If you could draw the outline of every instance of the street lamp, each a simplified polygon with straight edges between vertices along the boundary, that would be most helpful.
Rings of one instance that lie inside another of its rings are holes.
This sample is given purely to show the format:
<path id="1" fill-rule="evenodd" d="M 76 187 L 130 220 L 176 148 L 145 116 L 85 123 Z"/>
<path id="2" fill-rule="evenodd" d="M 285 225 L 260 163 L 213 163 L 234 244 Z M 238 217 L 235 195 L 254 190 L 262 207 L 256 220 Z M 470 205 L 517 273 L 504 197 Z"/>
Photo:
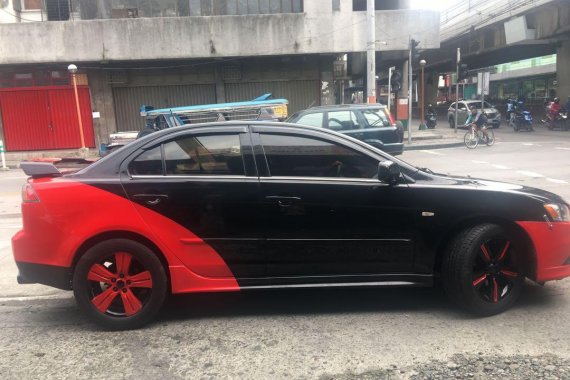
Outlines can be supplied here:
<path id="1" fill-rule="evenodd" d="M 424 70 L 426 63 L 426 61 L 422 59 L 419 63 L 421 68 L 421 118 L 420 125 L 419 129 L 422 130 L 426 129 L 425 120 L 425 116 L 424 111 L 425 113 L 424 100 Z"/>
<path id="2" fill-rule="evenodd" d="M 79 99 L 77 87 L 76 74 L 78 69 L 76 65 L 72 64 L 68 65 L 68 70 L 71 75 L 74 89 L 75 96 L 75 100 L 79 127 L 81 142 L 81 150 L 84 151 L 86 150 L 85 142 L 82 123 L 82 119 L 81 115 Z"/>

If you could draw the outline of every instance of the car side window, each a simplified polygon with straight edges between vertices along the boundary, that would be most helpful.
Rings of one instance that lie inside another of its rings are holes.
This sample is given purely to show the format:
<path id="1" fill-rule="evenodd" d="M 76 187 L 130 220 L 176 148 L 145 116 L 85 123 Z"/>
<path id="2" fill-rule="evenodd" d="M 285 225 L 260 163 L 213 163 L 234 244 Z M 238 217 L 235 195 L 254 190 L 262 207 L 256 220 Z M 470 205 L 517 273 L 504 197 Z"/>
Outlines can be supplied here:
<path id="1" fill-rule="evenodd" d="M 341 111 L 329 111 L 328 114 L 327 125 L 326 123 L 327 128 L 336 131 L 345 131 L 349 130 L 360 129 L 361 127 L 358 122 L 356 114 L 352 111 L 346 110 Z"/>
<path id="2" fill-rule="evenodd" d="M 322 127 L 323 123 L 323 115 L 322 111 L 317 113 L 313 113 L 307 114 L 303 116 L 298 120 L 297 119 L 296 123 L 299 124 L 318 127 Z"/>
<path id="3" fill-rule="evenodd" d="M 128 167 L 129 173 L 132 175 L 163 175 L 162 158 L 160 146 L 147 150 L 142 153 L 131 162 Z"/>
<path id="4" fill-rule="evenodd" d="M 267 160 L 271 176 L 304 177 L 335 177 L 358 178 L 373 178 L 377 175 L 378 167 L 378 160 L 343 145 L 329 141 L 316 138 L 294 135 L 270 134 L 261 134 L 261 139 Z"/>
<path id="5" fill-rule="evenodd" d="M 467 108 L 465 104 L 463 103 L 458 103 L 458 109 L 465 110 Z"/>
<path id="6" fill-rule="evenodd" d="M 389 126 L 391 125 L 390 119 L 386 113 L 383 109 L 363 109 L 361 112 L 367 121 L 368 125 L 365 127 L 369 128 L 373 128 Z"/>
<path id="7" fill-rule="evenodd" d="M 241 152 L 240 140 L 238 134 L 218 134 L 214 135 L 190 136 L 182 137 L 164 144 L 164 149 L 166 172 L 167 175 L 245 175 L 244 164 Z"/>

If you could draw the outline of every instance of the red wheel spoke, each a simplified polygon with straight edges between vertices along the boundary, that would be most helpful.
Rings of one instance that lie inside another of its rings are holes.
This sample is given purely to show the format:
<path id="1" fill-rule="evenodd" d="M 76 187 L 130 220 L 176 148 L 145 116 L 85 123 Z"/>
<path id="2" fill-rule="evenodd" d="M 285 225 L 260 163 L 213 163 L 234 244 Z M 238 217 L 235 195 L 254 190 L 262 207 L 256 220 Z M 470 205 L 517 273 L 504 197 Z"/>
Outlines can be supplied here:
<path id="1" fill-rule="evenodd" d="M 493 278 L 493 302 L 496 303 L 499 301 L 499 293 L 498 284 L 495 278 Z"/>
<path id="2" fill-rule="evenodd" d="M 108 309 L 110 305 L 113 301 L 117 295 L 117 293 L 111 288 L 109 288 L 97 296 L 92 299 L 91 301 L 94 305 L 100 312 L 105 313 Z"/>
<path id="3" fill-rule="evenodd" d="M 481 246 L 481 251 L 482 251 L 486 262 L 490 262 L 491 260 L 490 254 L 489 253 L 485 245 L 485 243 L 484 242 Z"/>
<path id="4" fill-rule="evenodd" d="M 130 282 L 129 286 L 131 287 L 152 288 L 152 277 L 149 271 L 144 271 L 128 278 Z"/>
<path id="5" fill-rule="evenodd" d="M 117 273 L 127 275 L 128 273 L 132 257 L 130 254 L 121 252 L 122 253 L 116 253 L 115 256 L 117 271 Z"/>
<path id="6" fill-rule="evenodd" d="M 142 304 L 139 300 L 130 289 L 124 288 L 128 290 L 125 292 L 120 292 L 125 311 L 125 315 L 130 316 L 135 314 L 142 309 Z"/>
<path id="7" fill-rule="evenodd" d="M 506 276 L 513 277 L 518 277 L 519 275 L 520 274 L 507 270 L 501 270 L 500 273 Z"/>
<path id="8" fill-rule="evenodd" d="M 473 286 L 476 287 L 480 284 L 486 279 L 488 275 L 486 274 L 485 274 L 473 281 Z"/>
<path id="9" fill-rule="evenodd" d="M 498 259 L 496 260 L 499 262 L 501 262 L 506 256 L 507 251 L 510 245 L 510 241 L 507 241 L 504 248 L 503 249 Z"/>
<path id="10" fill-rule="evenodd" d="M 104 267 L 104 266 L 100 264 L 96 264 L 91 267 L 91 268 L 88 274 L 88 280 L 93 281 L 99 282 L 110 283 L 112 278 L 116 277 L 116 275 L 111 272 Z"/>

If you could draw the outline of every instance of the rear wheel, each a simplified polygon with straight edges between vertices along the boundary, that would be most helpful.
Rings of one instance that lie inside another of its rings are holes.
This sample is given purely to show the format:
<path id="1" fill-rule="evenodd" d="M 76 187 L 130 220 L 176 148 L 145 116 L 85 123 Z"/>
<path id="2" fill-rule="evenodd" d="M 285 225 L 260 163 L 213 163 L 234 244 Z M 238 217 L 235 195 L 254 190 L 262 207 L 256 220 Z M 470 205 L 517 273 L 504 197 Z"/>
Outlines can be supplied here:
<path id="1" fill-rule="evenodd" d="M 522 257 L 519 253 L 516 241 L 503 227 L 492 224 L 482 224 L 465 230 L 455 237 L 445 253 L 442 264 L 442 281 L 445 292 L 454 302 L 474 313 L 483 316 L 495 315 L 508 309 L 515 303 L 521 293 L 524 282 Z"/>
<path id="2" fill-rule="evenodd" d="M 488 146 L 492 146 L 494 144 L 495 140 L 493 129 L 487 128 L 485 132 L 486 134 L 486 136 L 484 137 L 486 145 Z"/>
<path id="3" fill-rule="evenodd" d="M 73 278 L 73 287 L 76 300 L 81 309 L 96 323 L 108 329 L 117 330 L 138 328 L 151 321 L 161 308 L 167 293 L 167 279 L 164 267 L 156 255 L 147 247 L 137 242 L 125 239 L 112 239 L 100 243 L 89 249 L 78 261 Z"/>

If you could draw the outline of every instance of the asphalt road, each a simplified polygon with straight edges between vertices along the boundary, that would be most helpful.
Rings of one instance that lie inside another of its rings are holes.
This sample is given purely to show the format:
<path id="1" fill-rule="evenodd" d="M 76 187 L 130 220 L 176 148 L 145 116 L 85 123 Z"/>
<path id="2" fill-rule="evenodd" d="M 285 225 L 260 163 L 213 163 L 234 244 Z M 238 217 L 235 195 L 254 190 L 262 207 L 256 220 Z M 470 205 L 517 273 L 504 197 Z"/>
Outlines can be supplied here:
<path id="1" fill-rule="evenodd" d="M 76 307 L 70 293 L 38 285 L 17 285 L 8 238 L 20 228 L 20 218 L 0 218 L 0 379 L 89 378 L 103 379 L 178 378 L 200 379 L 365 378 L 534 378 L 570 378 L 570 280 L 550 283 L 543 287 L 528 282 L 521 301 L 509 312 L 490 318 L 472 318 L 453 307 L 439 289 L 378 289 L 267 291 L 232 294 L 206 294 L 172 297 L 156 322 L 142 330 L 126 332 L 106 332 L 87 322 Z M 410 162 L 440 172 L 504 180 L 547 189 L 570 199 L 570 133 L 549 133 L 545 131 L 516 135 L 506 130 L 497 132 L 498 141 L 494 147 L 481 147 L 472 151 L 462 148 L 407 152 L 401 157 Z M 0 191 L 5 207 L 12 208 L 7 199 L 14 197 L 23 179 L 18 171 L 0 174 Z"/>

